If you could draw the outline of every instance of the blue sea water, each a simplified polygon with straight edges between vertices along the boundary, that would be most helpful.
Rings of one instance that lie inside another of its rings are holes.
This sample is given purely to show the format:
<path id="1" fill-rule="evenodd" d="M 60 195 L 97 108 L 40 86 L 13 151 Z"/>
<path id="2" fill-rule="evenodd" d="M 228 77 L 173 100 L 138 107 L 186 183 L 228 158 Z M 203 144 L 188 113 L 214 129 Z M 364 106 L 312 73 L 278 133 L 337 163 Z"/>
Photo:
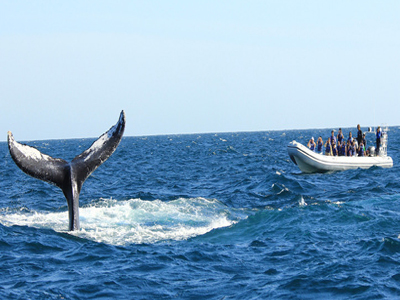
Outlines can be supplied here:
<path id="1" fill-rule="evenodd" d="M 204 134 L 136 137 L 124 137 L 115 153 L 89 177 L 83 186 L 80 198 L 80 213 L 81 229 L 77 232 L 68 232 L 68 218 L 66 199 L 58 188 L 24 174 L 12 161 L 6 143 L 0 143 L 0 299 L 313 299 L 379 299 L 400 297 L 400 204 L 399 161 L 400 128 L 391 127 L 389 134 L 388 155 L 392 156 L 395 166 L 390 169 L 375 168 L 322 174 L 302 174 L 287 156 L 286 145 L 294 139 L 305 144 L 311 136 L 329 137 L 330 130 L 313 130 Z M 25 142 L 47 154 L 69 160 L 90 146 L 94 139 L 71 139 Z"/>

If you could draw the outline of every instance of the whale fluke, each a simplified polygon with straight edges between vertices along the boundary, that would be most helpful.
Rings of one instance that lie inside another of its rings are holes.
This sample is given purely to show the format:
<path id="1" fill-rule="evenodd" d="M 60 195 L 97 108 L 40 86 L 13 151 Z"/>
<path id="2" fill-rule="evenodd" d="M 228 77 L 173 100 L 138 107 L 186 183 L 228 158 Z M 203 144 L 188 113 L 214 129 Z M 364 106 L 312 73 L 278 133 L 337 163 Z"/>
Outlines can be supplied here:
<path id="1" fill-rule="evenodd" d="M 117 123 L 101 136 L 86 150 L 77 156 L 70 162 L 44 154 L 35 148 L 27 145 L 16 142 L 11 132 L 8 132 L 8 144 L 10 153 L 13 160 L 20 169 L 27 174 L 35 178 L 54 184 L 62 190 L 67 200 L 69 213 L 69 230 L 79 230 L 79 196 L 83 183 L 90 175 L 95 170 L 105 161 L 108 159 L 115 150 L 120 142 L 125 128 L 125 114 L 122 110 L 119 119 Z"/>

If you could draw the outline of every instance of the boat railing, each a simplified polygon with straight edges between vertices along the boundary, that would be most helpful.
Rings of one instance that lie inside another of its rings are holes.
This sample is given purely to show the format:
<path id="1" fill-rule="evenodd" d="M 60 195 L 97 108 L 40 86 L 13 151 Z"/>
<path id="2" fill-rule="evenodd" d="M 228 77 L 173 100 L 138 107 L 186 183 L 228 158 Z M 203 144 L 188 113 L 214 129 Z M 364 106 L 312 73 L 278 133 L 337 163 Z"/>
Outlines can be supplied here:
<path id="1" fill-rule="evenodd" d="M 388 136 L 388 131 L 389 131 L 388 127 L 385 127 L 382 132 L 381 143 L 379 151 L 379 156 L 383 156 L 385 157 L 387 156 L 387 152 Z"/>

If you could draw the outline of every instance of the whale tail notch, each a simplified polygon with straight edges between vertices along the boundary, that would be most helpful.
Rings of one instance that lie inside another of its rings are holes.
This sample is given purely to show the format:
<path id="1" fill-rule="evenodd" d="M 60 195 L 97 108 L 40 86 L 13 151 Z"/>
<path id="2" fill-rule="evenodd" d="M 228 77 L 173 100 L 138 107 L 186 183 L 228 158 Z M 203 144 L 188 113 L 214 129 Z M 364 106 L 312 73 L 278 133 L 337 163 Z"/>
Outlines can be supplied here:
<path id="1" fill-rule="evenodd" d="M 94 171 L 111 156 L 121 141 L 125 127 L 125 114 L 122 110 L 118 122 L 102 135 L 86 150 L 77 156 L 70 162 L 64 160 L 59 158 L 54 158 L 48 155 L 42 153 L 36 148 L 16 142 L 10 130 L 8 133 L 8 144 L 10 153 L 13 160 L 20 169 L 27 174 L 33 177 L 55 185 L 62 190 L 67 200 L 69 213 L 69 230 L 75 230 L 79 229 L 79 196 L 83 183 L 90 175 Z"/>

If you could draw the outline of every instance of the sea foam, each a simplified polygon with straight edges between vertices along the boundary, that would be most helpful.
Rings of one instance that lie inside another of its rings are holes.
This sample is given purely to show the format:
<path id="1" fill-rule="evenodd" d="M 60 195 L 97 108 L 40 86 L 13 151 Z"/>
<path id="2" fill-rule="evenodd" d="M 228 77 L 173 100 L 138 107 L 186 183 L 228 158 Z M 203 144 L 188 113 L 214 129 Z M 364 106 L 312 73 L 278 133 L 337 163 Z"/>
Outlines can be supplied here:
<path id="1" fill-rule="evenodd" d="M 238 222 L 244 215 L 239 214 L 215 199 L 193 198 L 186 199 L 182 198 L 166 202 L 160 200 L 148 201 L 137 199 L 118 201 L 114 199 L 101 199 L 81 208 L 80 209 L 80 217 L 81 229 L 70 233 L 77 236 L 99 242 L 116 245 L 151 243 L 174 240 L 185 240 L 211 231 L 218 228 L 230 226 Z M 66 232 L 68 221 L 68 212 L 23 212 L 0 215 L 0 223 L 8 226 L 12 225 L 29 226 L 39 228 L 53 229 L 60 232 Z"/>

